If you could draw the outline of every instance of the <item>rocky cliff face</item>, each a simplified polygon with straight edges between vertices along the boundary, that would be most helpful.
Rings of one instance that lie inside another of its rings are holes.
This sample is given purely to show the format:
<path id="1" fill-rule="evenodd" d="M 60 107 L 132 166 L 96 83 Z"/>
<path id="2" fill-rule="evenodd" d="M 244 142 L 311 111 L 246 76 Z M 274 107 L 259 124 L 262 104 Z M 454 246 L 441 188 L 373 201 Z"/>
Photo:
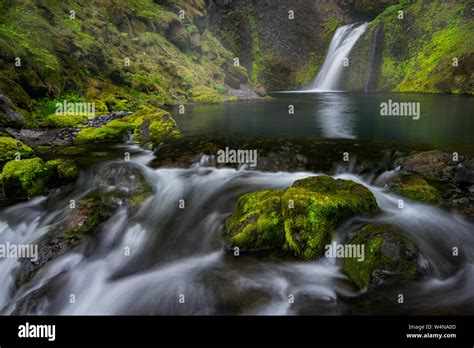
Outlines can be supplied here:
<path id="1" fill-rule="evenodd" d="M 387 8 L 373 20 L 364 34 L 356 44 L 350 55 L 350 62 L 345 79 L 345 89 L 357 91 L 383 91 L 474 94 L 474 43 L 472 39 L 474 35 L 473 4 L 467 1 L 435 1 L 431 2 L 417 1 L 401 1 L 400 3 Z"/>
<path id="2" fill-rule="evenodd" d="M 253 82 L 264 85 L 267 89 L 276 90 L 294 89 L 310 82 L 321 65 L 324 59 L 328 45 L 334 32 L 339 25 L 350 21 L 349 12 L 349 7 L 346 2 L 297 0 L 293 1 L 250 1 L 246 2 L 236 1 L 232 2 L 226 1 L 211 0 L 208 7 L 210 18 L 209 22 L 213 30 L 247 69 Z"/>

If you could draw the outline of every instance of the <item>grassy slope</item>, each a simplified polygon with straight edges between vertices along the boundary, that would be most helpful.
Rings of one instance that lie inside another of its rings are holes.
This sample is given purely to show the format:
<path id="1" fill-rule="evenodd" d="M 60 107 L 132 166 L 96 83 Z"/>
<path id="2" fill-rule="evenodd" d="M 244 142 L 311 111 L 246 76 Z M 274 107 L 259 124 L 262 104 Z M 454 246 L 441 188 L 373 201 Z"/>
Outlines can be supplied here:
<path id="1" fill-rule="evenodd" d="M 178 8 L 182 8 L 187 12 L 183 27 L 191 34 L 197 30 L 192 19 L 203 15 L 205 5 L 203 0 L 183 1 L 175 0 L 170 7 L 159 6 L 151 0 L 131 0 L 127 1 L 109 0 L 76 1 L 30 0 L 0 0 L 0 91 L 7 93 L 14 102 L 29 114 L 28 125 L 35 125 L 43 117 L 54 112 L 55 99 L 62 100 L 96 102 L 96 112 L 118 109 L 132 110 L 144 103 L 159 105 L 175 100 L 184 100 L 189 90 L 195 85 L 204 85 L 222 92 L 223 75 L 222 64 L 231 60 L 231 55 L 208 30 L 201 30 L 199 49 L 182 51 L 166 38 L 170 23 L 178 21 Z M 21 67 L 15 67 L 15 57 L 21 57 Z M 75 11 L 75 19 L 70 19 L 70 10 Z M 125 58 L 130 58 L 130 67 L 125 66 Z"/>

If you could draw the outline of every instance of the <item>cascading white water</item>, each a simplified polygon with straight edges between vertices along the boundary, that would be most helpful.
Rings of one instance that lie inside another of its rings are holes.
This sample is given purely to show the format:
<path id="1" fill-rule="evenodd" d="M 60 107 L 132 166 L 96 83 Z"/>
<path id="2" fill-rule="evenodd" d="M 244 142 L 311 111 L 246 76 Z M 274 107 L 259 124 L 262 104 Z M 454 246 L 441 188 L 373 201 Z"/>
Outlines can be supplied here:
<path id="1" fill-rule="evenodd" d="M 132 163 L 154 187 L 154 194 L 142 203 L 137 211 L 118 210 L 102 227 L 96 238 L 46 264 L 30 282 L 18 289 L 13 286 L 17 260 L 0 260 L 0 314 L 10 314 L 21 308 L 19 314 L 297 314 L 344 313 L 346 304 L 340 298 L 359 296 L 358 292 L 349 287 L 335 259 L 323 259 L 312 262 L 303 262 L 246 256 L 236 257 L 222 251 L 222 230 L 224 221 L 239 195 L 246 192 L 262 189 L 281 189 L 289 186 L 296 180 L 318 174 L 307 172 L 279 172 L 275 173 L 207 167 L 206 157 L 189 168 L 165 168 L 153 169 L 146 165 L 152 158 L 151 152 L 142 152 L 142 156 L 133 156 Z M 334 176 L 357 181 L 370 189 L 376 198 L 382 213 L 366 219 L 385 222 L 401 227 L 417 245 L 431 270 L 429 277 L 414 284 L 415 288 L 408 292 L 406 310 L 450 308 L 454 306 L 469 306 L 474 282 L 474 238 L 471 233 L 472 225 L 438 208 L 405 200 L 405 209 L 399 209 L 397 203 L 399 197 L 369 183 L 358 175 L 343 173 Z M 80 190 L 85 191 L 100 182 L 101 166 L 86 174 L 78 182 L 75 191 L 60 200 L 53 199 L 56 208 L 45 211 L 42 207 L 44 197 L 12 207 L 0 213 L 0 243 L 7 241 L 32 243 L 45 234 L 57 215 L 69 207 L 65 203 Z M 448 255 L 453 246 L 462 246 L 465 265 L 456 265 Z M 290 305 L 288 301 L 289 292 L 306 300 Z M 185 198 L 186 210 L 177 209 L 176 201 Z M 186 305 L 178 303 L 179 294 L 185 294 Z M 335 238 L 342 238 L 345 232 L 341 226 Z M 130 249 L 130 256 L 124 255 L 124 246 Z M 69 301 L 70 294 L 75 294 L 75 304 Z M 388 312 L 398 310 L 395 304 Z M 383 177 L 379 177 L 379 185 L 383 185 Z"/>
<path id="2" fill-rule="evenodd" d="M 315 79 L 307 91 L 312 92 L 321 92 L 338 90 L 340 76 L 344 67 L 344 59 L 347 58 L 354 45 L 364 32 L 368 24 L 369 23 L 364 23 L 361 25 L 352 24 L 343 26 L 337 29 L 332 39 L 324 62 Z"/>

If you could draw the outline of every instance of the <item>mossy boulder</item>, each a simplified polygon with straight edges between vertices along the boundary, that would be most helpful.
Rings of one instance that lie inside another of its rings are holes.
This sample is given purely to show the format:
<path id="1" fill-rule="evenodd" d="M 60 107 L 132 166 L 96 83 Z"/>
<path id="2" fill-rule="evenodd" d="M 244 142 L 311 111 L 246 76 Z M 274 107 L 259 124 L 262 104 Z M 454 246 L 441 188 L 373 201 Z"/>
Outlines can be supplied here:
<path id="1" fill-rule="evenodd" d="M 274 190 L 265 190 L 249 193 L 241 196 L 231 217 L 227 220 L 225 228 L 227 232 L 228 244 L 231 248 L 238 247 L 243 251 L 249 251 L 271 249 L 281 247 L 285 241 L 284 223 L 281 208 L 281 197 L 284 191 Z"/>
<path id="2" fill-rule="evenodd" d="M 127 140 L 132 133 L 136 140 L 141 143 L 149 143 L 158 144 L 163 141 L 172 139 L 180 136 L 180 132 L 174 120 L 167 111 L 160 109 L 144 109 L 134 114 L 114 120 L 101 127 L 95 128 L 84 128 L 78 134 L 75 140 L 77 144 L 100 142 L 118 142 Z"/>
<path id="3" fill-rule="evenodd" d="M 52 114 L 47 117 L 44 122 L 44 126 L 55 128 L 74 127 L 78 126 L 82 122 L 88 119 L 88 117 L 94 115 L 70 115 Z"/>
<path id="4" fill-rule="evenodd" d="M 51 174 L 50 168 L 46 166 L 44 162 L 39 158 L 31 158 L 33 159 L 15 160 L 11 161 L 6 164 L 3 169 L 2 176 L 3 184 L 6 197 L 10 199 L 24 199 L 43 194 L 47 188 L 47 184 L 50 178 Z"/>
<path id="5" fill-rule="evenodd" d="M 208 87 L 204 86 L 195 86 L 190 90 L 190 94 L 189 95 L 192 101 L 202 103 L 220 103 L 224 101 L 224 98 L 216 91 Z"/>
<path id="6" fill-rule="evenodd" d="M 134 131 L 134 139 L 142 144 L 142 145 L 149 144 L 156 146 L 165 141 L 176 139 L 181 137 L 181 133 L 174 119 L 170 115 L 169 113 L 163 110 L 159 109 L 159 111 L 154 110 L 142 111 L 138 116 L 142 118 Z"/>
<path id="7" fill-rule="evenodd" d="M 20 159 L 26 159 L 34 156 L 34 152 L 31 148 L 19 141 L 15 139 L 8 137 L 4 136 L 0 136 L 0 170 L 4 165 L 4 164 L 11 160 L 16 159 L 18 154 Z"/>
<path id="8" fill-rule="evenodd" d="M 286 237 L 286 241 L 290 249 L 298 256 L 310 260 L 323 255 L 325 246 L 329 243 L 337 225 L 348 218 L 360 214 L 373 212 L 378 208 L 375 198 L 371 192 L 363 186 L 350 180 L 333 179 L 327 176 L 316 176 L 296 181 L 293 186 L 287 189 L 282 197 L 283 207 L 283 213 Z"/>
<path id="9" fill-rule="evenodd" d="M 3 183 L 5 195 L 9 199 L 25 199 L 48 193 L 48 188 L 54 187 L 74 181 L 78 175 L 78 169 L 71 161 L 61 160 L 53 160 L 46 163 L 40 158 L 36 157 L 31 159 L 17 160 L 13 160 L 7 163 L 4 167 L 1 175 L 1 179 Z"/>
<path id="10" fill-rule="evenodd" d="M 60 159 L 56 159 L 54 160 L 50 160 L 45 164 L 50 168 L 53 179 L 61 184 L 65 184 L 73 182 L 76 180 L 79 174 L 79 171 L 75 164 L 70 160 Z"/>
<path id="11" fill-rule="evenodd" d="M 296 181 L 292 186 L 284 190 L 269 190 L 259 191 L 243 195 L 239 199 L 236 208 L 225 224 L 225 238 L 228 246 L 252 251 L 270 249 L 283 249 L 287 252 L 303 259 L 312 260 L 324 254 L 325 246 L 329 243 L 337 225 L 346 219 L 354 215 L 372 212 L 377 210 L 377 203 L 371 192 L 363 186 L 349 180 L 334 179 L 327 176 L 318 176 Z"/>
<path id="12" fill-rule="evenodd" d="M 430 185 L 427 181 L 422 178 L 418 176 L 412 175 L 405 175 L 400 177 L 395 181 L 398 185 L 396 192 L 401 195 L 411 199 L 428 203 L 434 204 L 438 203 L 441 199 L 441 193 L 434 187 Z"/>
<path id="13" fill-rule="evenodd" d="M 364 258 L 361 262 L 358 258 L 344 258 L 342 262 L 342 269 L 357 286 L 362 289 L 370 289 L 383 284 L 388 285 L 396 283 L 399 284 L 415 278 L 417 276 L 423 272 L 418 264 L 419 257 L 419 252 L 414 244 L 403 236 L 399 230 L 393 227 L 389 226 L 373 224 L 366 224 L 358 229 L 353 236 L 347 243 L 354 245 L 364 245 Z"/>

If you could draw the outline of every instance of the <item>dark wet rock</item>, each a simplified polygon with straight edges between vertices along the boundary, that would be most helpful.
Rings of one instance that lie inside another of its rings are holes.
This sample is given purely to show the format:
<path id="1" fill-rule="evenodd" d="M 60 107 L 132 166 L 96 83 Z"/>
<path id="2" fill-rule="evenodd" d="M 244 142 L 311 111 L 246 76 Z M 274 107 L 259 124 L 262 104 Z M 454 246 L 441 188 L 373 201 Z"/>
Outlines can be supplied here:
<path id="1" fill-rule="evenodd" d="M 448 181 L 452 179 L 454 167 L 457 163 L 452 160 L 453 156 L 447 153 L 437 150 L 433 150 L 431 151 L 421 152 L 410 155 L 402 162 L 402 169 L 419 174 L 426 178 L 436 180 Z"/>
<path id="2" fill-rule="evenodd" d="M 259 85 L 254 88 L 254 89 L 258 96 L 263 97 L 264 97 L 268 94 L 267 93 L 266 89 L 262 86 Z"/>
<path id="3" fill-rule="evenodd" d="M 23 115 L 15 110 L 15 107 L 10 99 L 5 95 L 0 92 L 0 127 L 22 128 L 24 124 L 24 119 Z"/>
<path id="4" fill-rule="evenodd" d="M 165 35 L 167 39 L 177 46 L 180 50 L 185 51 L 189 49 L 190 43 L 190 36 L 188 32 L 180 20 L 173 20 L 170 24 L 168 29 Z"/>
<path id="5" fill-rule="evenodd" d="M 364 245 L 364 256 L 363 260 L 353 257 L 345 257 L 342 261 L 342 269 L 357 286 L 362 289 L 371 289 L 382 285 L 399 284 L 415 278 L 423 273 L 423 268 L 419 252 L 414 243 L 407 239 L 400 230 L 394 227 L 376 224 L 366 224 L 356 230 L 353 235 L 345 244 L 358 245 Z"/>

